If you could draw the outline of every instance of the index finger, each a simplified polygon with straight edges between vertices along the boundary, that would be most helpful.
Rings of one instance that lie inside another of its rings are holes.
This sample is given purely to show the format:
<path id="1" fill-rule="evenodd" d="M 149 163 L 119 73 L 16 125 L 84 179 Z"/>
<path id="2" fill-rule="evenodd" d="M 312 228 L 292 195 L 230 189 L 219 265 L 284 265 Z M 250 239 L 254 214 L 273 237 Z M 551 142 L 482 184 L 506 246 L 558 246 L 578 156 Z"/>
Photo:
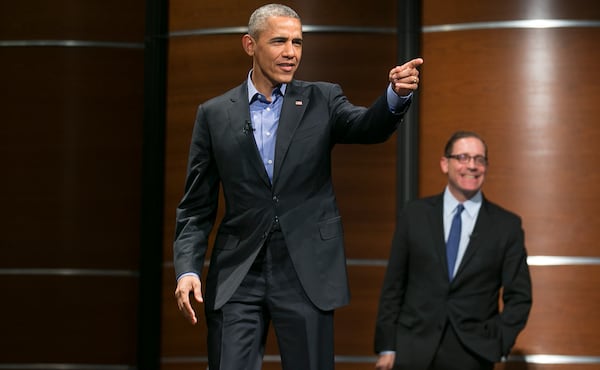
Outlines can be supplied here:
<path id="1" fill-rule="evenodd" d="M 178 307 L 180 311 L 184 316 L 190 323 L 195 324 L 197 320 L 195 315 L 195 311 L 193 309 L 191 305 L 190 298 L 190 293 L 192 293 L 191 287 L 185 284 L 184 286 L 176 290 L 176 298 Z"/>
<path id="2" fill-rule="evenodd" d="M 404 64 L 410 67 L 416 68 L 420 66 L 424 63 L 424 60 L 421 58 L 415 58 Z"/>
<path id="3" fill-rule="evenodd" d="M 186 319 L 192 324 L 196 324 L 197 320 L 195 313 L 193 309 L 189 300 L 187 300 L 183 302 L 183 307 L 182 305 L 181 311 Z"/>

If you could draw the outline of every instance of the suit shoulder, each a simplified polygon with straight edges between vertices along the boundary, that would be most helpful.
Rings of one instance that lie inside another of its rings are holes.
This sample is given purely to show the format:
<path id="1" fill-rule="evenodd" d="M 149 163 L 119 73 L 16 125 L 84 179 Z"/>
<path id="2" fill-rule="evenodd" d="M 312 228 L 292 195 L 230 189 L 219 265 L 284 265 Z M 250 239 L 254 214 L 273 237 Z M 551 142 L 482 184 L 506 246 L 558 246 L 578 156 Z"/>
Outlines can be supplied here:
<path id="1" fill-rule="evenodd" d="M 486 199 L 485 204 L 486 208 L 491 215 L 509 220 L 520 223 L 521 221 L 521 216 L 514 212 L 503 207 L 496 203 L 490 201 Z"/>
<path id="2" fill-rule="evenodd" d="M 222 105 L 229 102 L 234 102 L 241 99 L 245 96 L 247 90 L 243 89 L 247 84 L 243 83 L 227 91 L 220 95 L 211 98 L 207 100 L 200 104 L 200 106 L 206 109 L 210 109 L 214 107 L 222 108 Z"/>
<path id="3" fill-rule="evenodd" d="M 296 88 L 311 92 L 319 92 L 322 94 L 328 95 L 332 90 L 342 90 L 339 84 L 323 81 L 312 81 L 294 80 L 293 85 Z"/>
<path id="4" fill-rule="evenodd" d="M 403 212 L 407 213 L 416 212 L 427 210 L 435 207 L 439 205 L 439 204 L 443 199 L 440 193 L 435 195 L 432 195 L 412 200 L 406 203 L 405 207 L 403 208 Z"/>

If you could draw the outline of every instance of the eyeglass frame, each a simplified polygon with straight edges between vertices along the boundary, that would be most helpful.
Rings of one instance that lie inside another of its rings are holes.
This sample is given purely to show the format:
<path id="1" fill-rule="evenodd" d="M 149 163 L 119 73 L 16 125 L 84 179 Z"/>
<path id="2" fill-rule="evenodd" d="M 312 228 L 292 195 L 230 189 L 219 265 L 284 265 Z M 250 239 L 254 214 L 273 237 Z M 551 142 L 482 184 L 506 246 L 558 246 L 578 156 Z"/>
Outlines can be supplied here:
<path id="1" fill-rule="evenodd" d="M 467 164 L 471 162 L 472 159 L 476 165 L 481 166 L 487 166 L 488 162 L 487 156 L 479 155 L 472 156 L 466 153 L 458 153 L 460 154 L 446 155 L 445 156 L 445 157 L 450 159 L 451 158 L 456 160 L 460 163 L 463 164 Z"/>

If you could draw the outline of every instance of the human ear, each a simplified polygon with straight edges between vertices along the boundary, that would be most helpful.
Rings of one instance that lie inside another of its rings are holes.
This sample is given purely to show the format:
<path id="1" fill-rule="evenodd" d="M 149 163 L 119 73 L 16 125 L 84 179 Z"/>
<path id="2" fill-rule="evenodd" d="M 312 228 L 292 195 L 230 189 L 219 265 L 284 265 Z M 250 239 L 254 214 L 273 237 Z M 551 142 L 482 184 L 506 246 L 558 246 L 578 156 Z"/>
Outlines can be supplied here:
<path id="1" fill-rule="evenodd" d="M 249 34 L 245 34 L 242 38 L 242 45 L 244 50 L 249 56 L 253 56 L 254 53 L 255 41 Z"/>
<path id="2" fill-rule="evenodd" d="M 447 158 L 444 156 L 442 156 L 440 160 L 440 165 L 441 171 L 445 174 L 449 173 L 448 172 L 448 158 Z"/>

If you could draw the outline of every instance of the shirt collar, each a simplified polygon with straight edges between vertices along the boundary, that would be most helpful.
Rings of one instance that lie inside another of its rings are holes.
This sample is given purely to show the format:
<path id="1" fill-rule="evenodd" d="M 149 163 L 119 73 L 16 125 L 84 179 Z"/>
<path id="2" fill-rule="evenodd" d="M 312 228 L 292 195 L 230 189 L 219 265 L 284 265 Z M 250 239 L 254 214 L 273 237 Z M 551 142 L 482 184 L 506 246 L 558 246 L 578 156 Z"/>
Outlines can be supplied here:
<path id="1" fill-rule="evenodd" d="M 250 105 L 253 101 L 257 100 L 259 95 L 262 96 L 262 95 L 256 88 L 253 83 L 251 78 L 252 72 L 252 70 L 250 70 L 247 77 L 248 95 L 248 101 Z M 279 94 L 284 97 L 287 86 L 287 84 L 281 84 L 281 85 L 275 88 L 274 89 L 272 93 L 274 95 Z"/>
<path id="2" fill-rule="evenodd" d="M 481 206 L 483 197 L 480 189 L 473 197 L 469 199 L 462 203 L 466 211 L 471 217 L 477 214 L 478 211 Z M 449 215 L 453 213 L 456 207 L 459 203 L 446 186 L 443 196 L 444 208 L 444 214 Z"/>

